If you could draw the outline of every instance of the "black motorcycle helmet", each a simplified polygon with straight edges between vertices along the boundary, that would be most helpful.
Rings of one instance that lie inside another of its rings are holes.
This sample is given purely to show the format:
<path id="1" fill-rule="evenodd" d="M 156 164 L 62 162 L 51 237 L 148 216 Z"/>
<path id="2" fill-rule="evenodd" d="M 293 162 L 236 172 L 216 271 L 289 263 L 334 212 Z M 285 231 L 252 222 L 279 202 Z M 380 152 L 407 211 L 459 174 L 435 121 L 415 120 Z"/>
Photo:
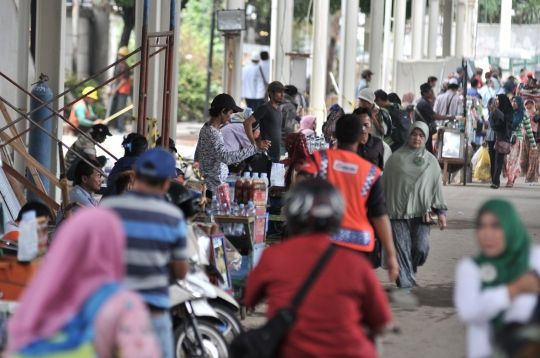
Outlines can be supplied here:
<path id="1" fill-rule="evenodd" d="M 180 183 L 173 180 L 167 193 L 167 197 L 169 201 L 179 207 L 183 212 L 186 218 L 193 216 L 196 212 L 194 208 L 192 203 L 193 197 L 190 191 Z"/>
<path id="2" fill-rule="evenodd" d="M 298 182 L 287 195 L 285 203 L 285 213 L 289 230 L 291 235 L 297 235 L 307 233 L 313 233 L 317 232 L 331 234 L 335 233 L 340 227 L 345 209 L 345 202 L 340 192 L 331 184 L 325 180 L 317 179 L 312 179 Z"/>

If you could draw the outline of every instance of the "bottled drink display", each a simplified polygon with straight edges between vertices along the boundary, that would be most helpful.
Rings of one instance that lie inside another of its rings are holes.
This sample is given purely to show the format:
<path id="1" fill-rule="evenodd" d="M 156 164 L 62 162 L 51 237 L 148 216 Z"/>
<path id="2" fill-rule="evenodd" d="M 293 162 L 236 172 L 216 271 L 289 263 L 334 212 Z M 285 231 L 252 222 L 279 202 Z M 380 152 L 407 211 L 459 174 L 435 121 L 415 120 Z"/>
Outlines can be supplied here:
<path id="1" fill-rule="evenodd" d="M 245 216 L 248 217 L 255 217 L 256 215 L 255 206 L 253 202 L 251 201 L 249 201 Z"/>
<path id="2" fill-rule="evenodd" d="M 238 204 L 237 200 L 233 200 L 235 201 L 231 204 L 231 215 L 235 216 L 239 216 L 238 213 L 240 208 Z"/>
<path id="3" fill-rule="evenodd" d="M 220 208 L 218 200 L 216 195 L 213 195 L 211 204 L 210 209 L 211 210 L 213 215 L 219 215 Z"/>
<path id="4" fill-rule="evenodd" d="M 312 135 L 308 137 L 307 136 L 308 148 L 309 152 L 312 153 L 317 150 L 322 149 L 329 148 L 329 143 L 325 143 L 324 135 L 320 134 L 322 135 L 319 137 Z"/>
<path id="5" fill-rule="evenodd" d="M 250 197 L 250 187 L 251 185 L 249 173 L 244 173 L 244 181 L 242 185 L 242 203 L 246 203 L 249 201 Z"/>
<path id="6" fill-rule="evenodd" d="M 229 190 L 231 202 L 233 200 L 235 200 L 235 193 L 236 179 L 234 178 L 232 173 L 229 173 L 228 177 L 226 181 L 226 182 L 229 186 Z"/>
<path id="7" fill-rule="evenodd" d="M 238 176 L 236 180 L 235 186 L 234 197 L 231 197 L 233 200 L 239 202 L 237 203 L 242 203 L 243 201 L 243 180 L 241 176 Z"/>
<path id="8" fill-rule="evenodd" d="M 261 176 L 261 194 L 260 200 L 258 205 L 266 205 L 268 200 L 268 192 L 269 182 L 268 178 L 267 173 L 262 173 Z"/>

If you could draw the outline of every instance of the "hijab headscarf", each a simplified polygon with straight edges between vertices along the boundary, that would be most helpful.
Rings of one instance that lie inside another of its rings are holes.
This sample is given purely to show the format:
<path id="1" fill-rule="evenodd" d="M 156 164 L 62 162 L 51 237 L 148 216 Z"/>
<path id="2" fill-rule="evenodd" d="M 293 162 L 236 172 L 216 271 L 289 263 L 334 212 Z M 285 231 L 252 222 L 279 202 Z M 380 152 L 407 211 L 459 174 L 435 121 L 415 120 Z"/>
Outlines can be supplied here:
<path id="1" fill-rule="evenodd" d="M 16 352 L 36 340 L 49 337 L 56 333 L 74 317 L 85 302 L 94 292 L 106 283 L 121 282 L 124 277 L 125 234 L 120 219 L 115 212 L 100 207 L 80 209 L 58 229 L 50 249 L 39 270 L 23 293 L 18 308 L 8 323 L 9 344 L 8 353 Z"/>
<path id="2" fill-rule="evenodd" d="M 498 95 L 500 94 L 504 94 L 504 90 L 502 88 L 498 79 L 493 77 L 491 77 L 490 81 L 493 82 L 494 86 L 493 88 L 490 87 L 488 82 L 486 91 L 482 94 L 483 102 L 484 107 L 487 108 L 488 102 L 490 98 L 494 98 Z"/>
<path id="3" fill-rule="evenodd" d="M 505 94 L 498 94 L 497 97 L 499 101 L 498 109 L 502 112 L 503 112 L 506 125 L 507 125 L 506 133 L 505 137 L 509 137 L 510 136 L 510 132 L 514 118 L 514 112 L 511 101 L 510 100 Z"/>
<path id="4" fill-rule="evenodd" d="M 315 122 L 316 118 L 315 116 L 310 115 L 306 115 L 301 119 L 300 124 L 300 130 L 305 136 L 309 136 L 313 134 L 314 134 L 313 127 L 313 123 Z"/>
<path id="5" fill-rule="evenodd" d="M 423 146 L 419 148 L 411 148 L 408 143 L 413 130 L 417 128 L 424 132 L 425 136 L 429 141 L 429 129 L 425 123 L 417 121 L 411 124 L 407 136 L 407 140 L 401 148 L 393 153 L 385 165 L 383 180 L 387 203 L 387 208 L 390 219 L 407 219 L 421 217 L 429 212 L 432 208 L 442 210 L 448 210 L 442 189 L 441 172 L 437 159 Z"/>
<path id="6" fill-rule="evenodd" d="M 402 105 L 406 107 L 408 105 L 412 104 L 413 102 L 415 97 L 414 93 L 410 92 L 403 94 Z"/>
<path id="7" fill-rule="evenodd" d="M 477 224 L 479 224 L 482 214 L 490 212 L 496 216 L 504 233 L 505 247 L 504 251 L 497 257 L 488 257 L 482 251 L 474 260 L 479 267 L 482 274 L 482 289 L 510 283 L 526 272 L 530 270 L 529 258 L 530 250 L 530 240 L 526 229 L 520 218 L 518 213 L 515 209 L 508 201 L 499 199 L 492 199 L 483 204 L 478 213 L 477 218 Z M 491 322 L 496 330 L 503 325 L 502 313 Z"/>
<path id="8" fill-rule="evenodd" d="M 518 108 L 513 111 L 513 115 L 512 130 L 516 130 L 523 121 L 525 114 L 524 99 L 520 96 L 515 96 L 514 98 L 516 99 L 518 106 Z"/>
<path id="9" fill-rule="evenodd" d="M 323 132 L 325 139 L 325 140 L 328 144 L 331 140 L 333 131 L 334 131 L 336 122 L 344 113 L 343 109 L 337 104 L 335 104 L 331 106 L 330 111 L 328 115 L 327 120 L 323 126 Z"/>
<path id="10" fill-rule="evenodd" d="M 288 159 L 284 160 L 283 163 L 286 167 L 289 167 L 286 174 L 285 181 L 286 187 L 289 187 L 291 184 L 293 171 L 300 171 L 304 162 L 305 162 L 310 155 L 306 138 L 306 136 L 301 133 L 291 133 L 287 138 L 286 144 L 286 148 L 288 155 Z"/>
<path id="11" fill-rule="evenodd" d="M 392 93 L 388 94 L 388 100 L 392 103 L 396 103 L 400 105 L 402 104 L 401 100 L 397 94 L 395 93 Z"/>

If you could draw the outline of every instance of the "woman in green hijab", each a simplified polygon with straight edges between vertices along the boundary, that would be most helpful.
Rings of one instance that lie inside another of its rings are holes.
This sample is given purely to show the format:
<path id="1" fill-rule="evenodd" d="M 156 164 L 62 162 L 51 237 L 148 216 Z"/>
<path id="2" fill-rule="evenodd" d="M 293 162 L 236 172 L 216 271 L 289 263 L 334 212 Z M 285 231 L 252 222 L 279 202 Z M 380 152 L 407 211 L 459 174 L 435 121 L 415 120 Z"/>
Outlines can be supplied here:
<path id="1" fill-rule="evenodd" d="M 446 213 L 447 207 L 443 193 L 440 167 L 436 158 L 424 147 L 429 131 L 428 127 L 425 123 L 417 121 L 410 126 L 408 133 L 408 141 L 390 157 L 386 164 L 383 179 L 386 197 L 388 214 L 391 221 L 393 236 L 400 268 L 399 279 L 395 282 L 400 287 L 408 290 L 417 285 L 416 276 L 417 267 L 425 264 L 429 251 L 429 236 L 431 226 L 423 222 L 423 217 L 432 210 L 438 214 L 440 229 L 444 230 L 446 226 Z"/>
<path id="2" fill-rule="evenodd" d="M 457 265 L 454 298 L 456 309 L 461 320 L 467 324 L 467 337 L 468 341 L 467 358 L 490 357 L 493 353 L 493 336 L 507 322 L 527 323 L 531 317 L 536 306 L 540 289 L 538 277 L 533 271 L 540 272 L 540 247 L 531 246 L 527 232 L 514 207 L 507 201 L 495 199 L 487 202 L 480 208 L 477 218 L 477 236 L 480 252 L 475 258 L 465 258 Z"/>

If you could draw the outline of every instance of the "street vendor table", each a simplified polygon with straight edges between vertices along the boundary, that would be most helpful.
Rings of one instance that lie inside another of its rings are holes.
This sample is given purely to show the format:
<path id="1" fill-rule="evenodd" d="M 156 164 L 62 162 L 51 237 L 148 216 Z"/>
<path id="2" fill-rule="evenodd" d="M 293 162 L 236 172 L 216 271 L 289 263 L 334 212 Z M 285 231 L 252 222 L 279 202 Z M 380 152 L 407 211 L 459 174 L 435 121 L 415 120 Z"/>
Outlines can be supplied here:
<path id="1" fill-rule="evenodd" d="M 27 264 L 22 264 L 18 262 L 16 256 L 6 256 L 0 258 L 0 291 L 2 294 L 2 299 L 7 300 L 17 300 L 41 264 L 42 259 L 37 259 Z"/>

